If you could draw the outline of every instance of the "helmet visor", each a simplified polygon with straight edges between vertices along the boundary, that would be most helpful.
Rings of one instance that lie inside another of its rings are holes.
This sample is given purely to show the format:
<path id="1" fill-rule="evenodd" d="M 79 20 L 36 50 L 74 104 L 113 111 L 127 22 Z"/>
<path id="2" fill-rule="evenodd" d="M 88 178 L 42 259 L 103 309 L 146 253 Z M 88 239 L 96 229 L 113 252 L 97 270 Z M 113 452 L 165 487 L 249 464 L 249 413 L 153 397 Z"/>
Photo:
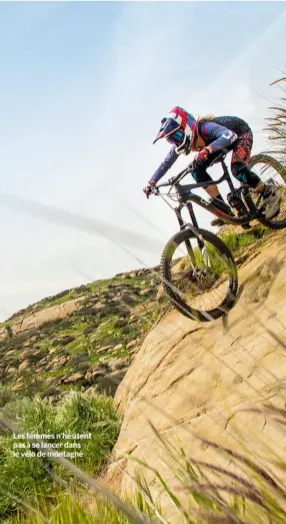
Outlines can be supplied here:
<path id="1" fill-rule="evenodd" d="M 179 128 L 180 127 L 179 125 L 174 119 L 170 118 L 164 118 L 161 123 L 161 126 L 159 131 L 154 141 L 153 140 L 153 145 L 158 139 L 163 138 L 169 139 L 169 136 L 174 134 Z"/>
<path id="2" fill-rule="evenodd" d="M 177 145 L 175 146 L 179 146 L 182 144 L 184 137 L 184 133 L 180 130 L 178 130 L 176 131 L 167 137 L 167 140 L 172 144 Z"/>

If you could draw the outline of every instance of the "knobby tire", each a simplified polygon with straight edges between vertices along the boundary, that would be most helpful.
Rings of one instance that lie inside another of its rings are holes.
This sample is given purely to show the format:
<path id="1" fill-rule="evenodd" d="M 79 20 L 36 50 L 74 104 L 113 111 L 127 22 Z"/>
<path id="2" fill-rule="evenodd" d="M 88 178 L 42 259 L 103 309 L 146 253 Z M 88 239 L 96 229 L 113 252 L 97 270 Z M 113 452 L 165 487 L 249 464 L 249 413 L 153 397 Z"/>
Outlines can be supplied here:
<path id="1" fill-rule="evenodd" d="M 171 269 L 170 264 L 174 253 L 179 244 L 187 240 L 196 239 L 195 235 L 190 229 L 186 229 L 177 233 L 169 240 L 164 249 L 161 257 L 160 270 L 163 288 L 166 294 L 173 304 L 176 309 L 182 314 L 188 318 L 203 322 L 212 321 L 224 316 L 235 306 L 238 289 L 238 276 L 237 267 L 230 251 L 224 242 L 214 234 L 203 229 L 197 229 L 197 232 L 202 236 L 203 240 L 208 242 L 214 246 L 220 253 L 226 257 L 228 267 L 231 271 L 229 278 L 227 295 L 215 309 L 202 311 L 195 309 L 185 303 L 183 299 L 168 284 L 169 281 L 172 285 L 171 274 Z"/>
<path id="2" fill-rule="evenodd" d="M 250 171 L 255 165 L 259 163 L 263 163 L 274 168 L 279 174 L 282 178 L 286 184 L 286 167 L 282 165 L 279 161 L 268 155 L 261 153 L 256 155 L 252 156 L 248 164 Z M 259 222 L 270 229 L 278 230 L 286 228 L 286 219 L 276 222 L 273 220 L 268 220 L 263 217 L 259 217 Z M 249 193 L 248 198 L 252 201 L 252 205 L 255 206 L 250 194 Z"/>

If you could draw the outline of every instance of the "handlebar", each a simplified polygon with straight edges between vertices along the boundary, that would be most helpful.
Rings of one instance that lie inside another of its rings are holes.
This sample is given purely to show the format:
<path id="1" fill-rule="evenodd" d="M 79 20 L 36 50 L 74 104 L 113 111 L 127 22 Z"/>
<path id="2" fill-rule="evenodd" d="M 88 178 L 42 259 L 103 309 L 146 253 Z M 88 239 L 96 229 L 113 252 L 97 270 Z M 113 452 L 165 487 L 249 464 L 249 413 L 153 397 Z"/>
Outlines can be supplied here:
<path id="1" fill-rule="evenodd" d="M 177 175 L 168 179 L 168 181 L 157 185 L 155 187 L 157 188 L 169 186 L 172 186 L 179 182 L 179 180 L 182 180 L 187 174 L 191 172 L 193 168 L 192 168 L 191 164 L 188 166 L 182 171 Z"/>

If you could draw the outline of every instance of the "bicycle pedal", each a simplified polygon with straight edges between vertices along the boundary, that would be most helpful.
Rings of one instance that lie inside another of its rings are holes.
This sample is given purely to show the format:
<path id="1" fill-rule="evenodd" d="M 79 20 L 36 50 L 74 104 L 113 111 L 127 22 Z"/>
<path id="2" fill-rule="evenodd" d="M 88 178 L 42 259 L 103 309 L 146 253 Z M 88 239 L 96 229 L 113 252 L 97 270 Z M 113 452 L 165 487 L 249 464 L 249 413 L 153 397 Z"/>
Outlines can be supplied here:
<path id="1" fill-rule="evenodd" d="M 213 220 L 212 219 L 211 224 L 213 226 L 221 226 L 225 225 L 225 222 L 221 219 L 218 218 Z"/>

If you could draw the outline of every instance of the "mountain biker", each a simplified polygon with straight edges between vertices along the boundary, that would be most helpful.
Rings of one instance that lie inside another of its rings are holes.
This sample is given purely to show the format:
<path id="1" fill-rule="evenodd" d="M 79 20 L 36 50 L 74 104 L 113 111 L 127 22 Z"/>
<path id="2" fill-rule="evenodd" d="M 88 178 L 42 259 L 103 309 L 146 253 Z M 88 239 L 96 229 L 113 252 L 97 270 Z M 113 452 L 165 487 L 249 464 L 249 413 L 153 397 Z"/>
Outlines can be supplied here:
<path id="1" fill-rule="evenodd" d="M 261 180 L 247 165 L 250 159 L 253 142 L 252 130 L 246 122 L 237 116 L 225 116 L 217 117 L 209 115 L 195 119 L 193 115 L 177 105 L 169 112 L 168 116 L 162 119 L 160 128 L 153 143 L 162 138 L 166 138 L 173 146 L 150 180 L 148 184 L 143 190 L 148 198 L 156 184 L 167 172 L 182 153 L 186 155 L 192 152 L 198 152 L 193 162 L 194 171 L 192 175 L 197 182 L 213 181 L 206 170 L 212 161 L 224 150 L 225 152 L 232 151 L 231 166 L 231 171 L 233 175 L 239 182 L 248 184 L 262 195 L 265 208 L 265 218 L 270 219 L 279 214 L 281 200 L 272 186 L 264 184 Z M 203 188 L 212 198 L 216 197 L 215 205 L 227 214 L 234 216 L 230 206 L 224 201 L 216 185 Z M 220 219 L 216 219 L 211 222 L 212 225 L 221 225 L 225 222 Z"/>

